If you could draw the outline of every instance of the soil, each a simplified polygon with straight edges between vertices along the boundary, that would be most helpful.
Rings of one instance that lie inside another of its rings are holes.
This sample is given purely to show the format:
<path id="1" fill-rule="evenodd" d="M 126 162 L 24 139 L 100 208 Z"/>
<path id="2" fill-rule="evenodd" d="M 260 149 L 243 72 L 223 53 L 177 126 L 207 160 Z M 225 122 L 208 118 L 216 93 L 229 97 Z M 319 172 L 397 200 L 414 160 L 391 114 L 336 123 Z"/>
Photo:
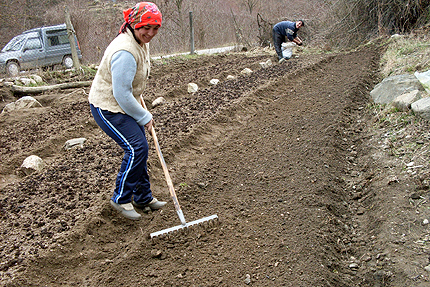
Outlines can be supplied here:
<path id="1" fill-rule="evenodd" d="M 87 101 L 88 88 L 54 91 L 34 96 L 44 107 L 3 113 L 0 118 L 1 187 L 0 192 L 0 273 L 2 286 L 363 286 L 430 286 L 429 272 L 424 269 L 429 263 L 429 231 L 430 205 L 427 168 L 430 162 L 427 153 L 430 140 L 427 123 L 408 113 L 395 113 L 371 104 L 369 93 L 378 81 L 380 49 L 371 45 L 351 52 L 317 55 L 301 54 L 279 65 L 272 51 L 263 50 L 186 58 L 165 59 L 153 63 L 145 100 L 155 119 L 157 136 L 185 217 L 189 222 L 216 214 L 220 220 L 198 225 L 165 237 L 150 239 L 149 233 L 180 225 L 150 136 L 151 149 L 148 161 L 153 192 L 157 199 L 169 202 L 163 210 L 142 214 L 142 221 L 130 221 L 120 216 L 109 204 L 123 152 L 93 121 Z M 45 161 L 45 170 L 26 176 L 19 170 L 23 160 L 34 153 Z M 87 139 L 83 147 L 64 150 L 66 140 L 82 137 Z M 13 95 L 7 87 L 1 87 L 2 106 L 22 95 Z M 186 85 L 191 82 L 199 84 L 199 91 L 189 95 Z M 161 96 L 167 100 L 164 105 L 152 107 L 152 101 Z M 275 63 L 265 69 L 259 64 L 270 59 Z M 240 72 L 248 67 L 254 72 L 246 76 Z M 213 78 L 221 80 L 216 86 L 208 85 Z"/>

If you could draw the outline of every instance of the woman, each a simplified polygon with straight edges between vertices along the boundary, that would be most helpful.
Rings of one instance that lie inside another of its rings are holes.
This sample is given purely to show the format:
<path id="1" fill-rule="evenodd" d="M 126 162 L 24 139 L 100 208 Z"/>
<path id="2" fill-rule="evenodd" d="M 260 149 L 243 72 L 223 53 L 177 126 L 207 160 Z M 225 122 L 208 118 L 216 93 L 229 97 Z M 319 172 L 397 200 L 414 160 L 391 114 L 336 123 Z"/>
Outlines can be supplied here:
<path id="1" fill-rule="evenodd" d="M 156 5 L 150 2 L 141 2 L 129 9 L 123 11 L 125 21 L 120 30 L 119 34 L 107 47 L 92 85 L 89 95 L 91 111 L 96 122 L 104 132 L 117 142 L 124 150 L 124 155 L 120 169 L 116 179 L 116 186 L 110 202 L 113 207 L 125 217 L 134 220 L 140 219 L 141 215 L 135 211 L 134 207 L 147 211 L 161 209 L 166 203 L 153 198 L 150 186 L 149 177 L 147 171 L 148 143 L 145 134 L 145 126 L 149 131 L 153 124 L 152 114 L 144 109 L 139 102 L 139 97 L 146 85 L 150 70 L 149 43 L 156 34 L 161 26 L 162 16 Z"/>

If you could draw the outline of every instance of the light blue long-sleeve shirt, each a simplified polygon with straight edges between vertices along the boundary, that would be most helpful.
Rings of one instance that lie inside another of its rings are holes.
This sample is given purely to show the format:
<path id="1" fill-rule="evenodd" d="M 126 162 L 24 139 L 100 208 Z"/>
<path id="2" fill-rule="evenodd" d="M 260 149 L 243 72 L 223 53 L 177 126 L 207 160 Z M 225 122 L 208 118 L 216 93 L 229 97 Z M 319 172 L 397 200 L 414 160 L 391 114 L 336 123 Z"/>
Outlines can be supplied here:
<path id="1" fill-rule="evenodd" d="M 113 55 L 111 61 L 112 87 L 114 96 L 119 105 L 124 111 L 128 115 L 135 119 L 140 126 L 146 125 L 152 118 L 152 114 L 143 108 L 133 95 L 132 90 L 132 83 L 136 72 L 137 64 L 132 54 L 128 51 L 120 50 Z"/>

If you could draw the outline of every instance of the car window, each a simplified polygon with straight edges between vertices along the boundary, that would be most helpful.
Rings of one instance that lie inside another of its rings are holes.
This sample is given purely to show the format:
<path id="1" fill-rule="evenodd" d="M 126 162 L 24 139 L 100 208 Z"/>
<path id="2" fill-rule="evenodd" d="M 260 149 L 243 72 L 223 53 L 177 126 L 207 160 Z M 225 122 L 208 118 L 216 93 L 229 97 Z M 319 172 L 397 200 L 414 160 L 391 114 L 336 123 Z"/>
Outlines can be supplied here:
<path id="1" fill-rule="evenodd" d="M 59 35 L 47 36 L 48 42 L 48 46 L 55 46 L 59 45 L 68 44 L 69 42 L 67 34 L 63 34 L 65 35 Z"/>
<path id="2" fill-rule="evenodd" d="M 25 49 L 28 50 L 38 49 L 42 48 L 42 44 L 41 43 L 40 38 L 29 38 L 26 43 L 25 45 Z"/>
<path id="3" fill-rule="evenodd" d="M 66 44 L 69 44 L 69 41 L 66 29 L 59 29 L 55 30 L 47 30 L 46 33 L 48 41 L 48 46 L 54 46 Z"/>
<path id="4" fill-rule="evenodd" d="M 2 49 L 2 52 L 12 51 L 16 51 L 20 50 L 24 42 L 25 38 L 25 36 L 23 35 L 19 35 L 15 37 Z"/>

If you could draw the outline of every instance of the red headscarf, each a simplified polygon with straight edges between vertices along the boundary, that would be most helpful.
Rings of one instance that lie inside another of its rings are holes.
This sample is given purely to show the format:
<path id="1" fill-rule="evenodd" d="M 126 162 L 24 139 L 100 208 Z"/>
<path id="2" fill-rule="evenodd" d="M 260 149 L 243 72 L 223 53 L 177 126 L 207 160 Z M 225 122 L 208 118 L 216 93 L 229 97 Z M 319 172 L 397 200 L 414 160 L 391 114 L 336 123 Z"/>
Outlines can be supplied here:
<path id="1" fill-rule="evenodd" d="M 162 15 L 158 8 L 154 3 L 150 2 L 140 2 L 133 7 L 123 11 L 124 19 L 125 21 L 120 30 L 120 33 L 128 22 L 133 29 L 137 29 L 147 25 L 157 25 L 161 26 L 162 20 Z"/>

